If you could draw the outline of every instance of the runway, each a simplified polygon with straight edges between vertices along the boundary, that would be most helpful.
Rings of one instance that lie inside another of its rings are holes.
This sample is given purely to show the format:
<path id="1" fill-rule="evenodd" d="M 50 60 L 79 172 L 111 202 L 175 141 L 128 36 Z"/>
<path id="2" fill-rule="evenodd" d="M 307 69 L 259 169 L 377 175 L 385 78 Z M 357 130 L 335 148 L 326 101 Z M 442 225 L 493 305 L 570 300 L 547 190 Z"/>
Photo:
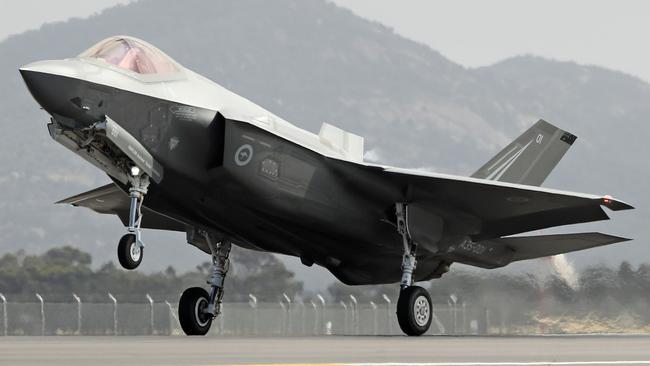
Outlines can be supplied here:
<path id="1" fill-rule="evenodd" d="M 355 337 L 235 338 L 213 337 L 102 337 L 52 336 L 48 337 L 0 337 L 0 365 L 33 365 L 64 366 L 91 365 L 95 366 L 114 365 L 208 365 L 313 364 L 357 364 L 393 366 L 399 364 L 416 364 L 420 366 L 484 366 L 547 365 L 650 365 L 650 336 L 542 336 L 520 337 Z"/>

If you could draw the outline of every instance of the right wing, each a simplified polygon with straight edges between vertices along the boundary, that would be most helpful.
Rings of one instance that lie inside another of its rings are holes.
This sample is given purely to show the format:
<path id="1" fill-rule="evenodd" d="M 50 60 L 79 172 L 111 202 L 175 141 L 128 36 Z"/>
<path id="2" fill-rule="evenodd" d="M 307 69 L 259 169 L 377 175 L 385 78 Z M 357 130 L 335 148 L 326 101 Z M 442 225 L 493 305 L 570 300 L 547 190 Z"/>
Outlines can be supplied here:
<path id="1" fill-rule="evenodd" d="M 490 160 L 470 177 L 536 186 L 540 186 L 578 137 L 543 120 L 540 120 Z"/>
<path id="2" fill-rule="evenodd" d="M 117 215 L 126 227 L 128 222 L 130 203 L 129 196 L 113 183 L 67 198 L 56 203 L 61 203 L 68 204 L 79 207 L 85 207 L 102 214 L 112 214 Z M 186 225 L 179 221 L 142 206 L 142 214 L 143 212 L 141 227 L 151 229 L 177 231 L 186 232 Z"/>
<path id="3" fill-rule="evenodd" d="M 628 204 L 612 197 L 564 191 L 532 186 L 480 179 L 368 164 L 362 164 L 338 160 L 339 164 L 335 164 L 339 171 L 339 176 L 346 179 L 351 189 L 356 188 L 359 195 L 368 197 L 375 205 L 389 209 L 397 202 L 404 202 L 421 207 L 421 211 L 439 216 L 445 223 L 446 228 L 453 228 L 455 233 L 469 235 L 474 240 L 485 240 L 553 227 L 609 219 L 602 206 L 615 211 L 634 208 Z M 422 224 L 422 228 L 426 229 L 434 223 Z"/>
<path id="4" fill-rule="evenodd" d="M 383 175 L 398 186 L 409 187 L 410 201 L 427 203 L 449 207 L 477 219 L 480 224 L 477 234 L 472 235 L 474 239 L 489 239 L 558 226 L 609 219 L 601 206 L 605 206 L 614 211 L 632 209 L 629 204 L 611 197 L 579 193 L 501 182 L 394 168 L 383 168 Z"/>

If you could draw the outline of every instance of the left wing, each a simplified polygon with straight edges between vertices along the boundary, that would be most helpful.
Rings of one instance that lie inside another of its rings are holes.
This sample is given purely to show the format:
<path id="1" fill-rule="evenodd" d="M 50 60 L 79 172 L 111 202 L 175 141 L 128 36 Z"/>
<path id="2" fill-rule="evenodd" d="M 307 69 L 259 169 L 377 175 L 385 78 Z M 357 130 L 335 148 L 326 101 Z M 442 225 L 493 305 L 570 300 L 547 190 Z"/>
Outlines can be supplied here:
<path id="1" fill-rule="evenodd" d="M 112 214 L 117 215 L 125 226 L 128 225 L 128 219 L 130 203 L 129 198 L 116 184 L 112 183 L 68 198 L 55 203 L 59 204 L 61 203 L 81 207 L 85 207 L 102 214 Z M 143 206 L 142 209 L 143 214 L 141 226 L 143 228 L 186 232 L 186 225 L 179 221 Z"/>

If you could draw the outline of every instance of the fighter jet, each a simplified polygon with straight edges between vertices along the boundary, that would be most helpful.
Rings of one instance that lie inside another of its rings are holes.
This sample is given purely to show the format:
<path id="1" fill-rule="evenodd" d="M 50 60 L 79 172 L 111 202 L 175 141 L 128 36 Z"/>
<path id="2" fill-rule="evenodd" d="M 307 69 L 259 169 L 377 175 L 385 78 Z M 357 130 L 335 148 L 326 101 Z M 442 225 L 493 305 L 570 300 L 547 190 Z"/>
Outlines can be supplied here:
<path id="1" fill-rule="evenodd" d="M 629 240 L 619 237 L 597 233 L 515 236 L 522 233 L 564 225 L 609 219 L 603 208 L 616 211 L 633 207 L 609 196 L 568 192 L 539 187 L 577 137 L 542 120 L 536 123 L 469 178 L 372 164 L 364 161 L 364 138 L 325 123 L 317 135 L 299 128 L 250 101 L 185 68 L 157 48 L 134 37 L 118 36 L 103 40 L 74 58 L 34 62 L 19 69 L 33 98 L 52 117 L 47 125 L 51 138 L 108 174 L 112 183 L 59 202 L 118 216 L 127 229 L 117 246 L 118 260 L 125 269 L 136 269 L 144 254 L 143 228 L 186 232 L 187 242 L 212 256 L 212 268 L 207 282 L 210 290 L 195 286 L 183 292 L 178 309 L 181 326 L 187 335 L 205 335 L 220 312 L 232 245 L 299 257 L 304 265 L 325 267 L 344 283 L 352 285 L 398 283 L 401 289 L 396 312 L 400 327 L 406 335 L 420 335 L 428 330 L 433 316 L 429 292 L 413 283 L 441 277 L 456 262 L 484 268 L 499 268 L 513 262 L 574 251 Z"/>

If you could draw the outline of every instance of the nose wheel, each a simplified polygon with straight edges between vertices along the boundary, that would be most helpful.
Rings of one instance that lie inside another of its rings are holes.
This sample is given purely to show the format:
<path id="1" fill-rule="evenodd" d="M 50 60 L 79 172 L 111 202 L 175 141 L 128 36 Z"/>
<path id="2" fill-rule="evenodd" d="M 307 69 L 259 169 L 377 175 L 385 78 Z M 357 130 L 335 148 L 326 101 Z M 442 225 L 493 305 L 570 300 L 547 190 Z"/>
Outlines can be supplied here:
<path id="1" fill-rule="evenodd" d="M 119 262 L 123 268 L 130 270 L 137 268 L 141 262 L 143 257 L 144 248 L 140 246 L 137 242 L 135 234 L 128 233 L 123 236 L 119 241 L 117 253 Z"/>
<path id="2" fill-rule="evenodd" d="M 129 176 L 130 187 L 129 189 L 130 199 L 129 222 L 127 229 L 127 233 L 120 239 L 118 246 L 118 259 L 123 268 L 130 270 L 137 268 L 142 261 L 144 249 L 144 244 L 141 239 L 142 205 L 149 186 L 149 177 L 145 174 L 141 174 L 139 168 L 133 167 Z"/>

